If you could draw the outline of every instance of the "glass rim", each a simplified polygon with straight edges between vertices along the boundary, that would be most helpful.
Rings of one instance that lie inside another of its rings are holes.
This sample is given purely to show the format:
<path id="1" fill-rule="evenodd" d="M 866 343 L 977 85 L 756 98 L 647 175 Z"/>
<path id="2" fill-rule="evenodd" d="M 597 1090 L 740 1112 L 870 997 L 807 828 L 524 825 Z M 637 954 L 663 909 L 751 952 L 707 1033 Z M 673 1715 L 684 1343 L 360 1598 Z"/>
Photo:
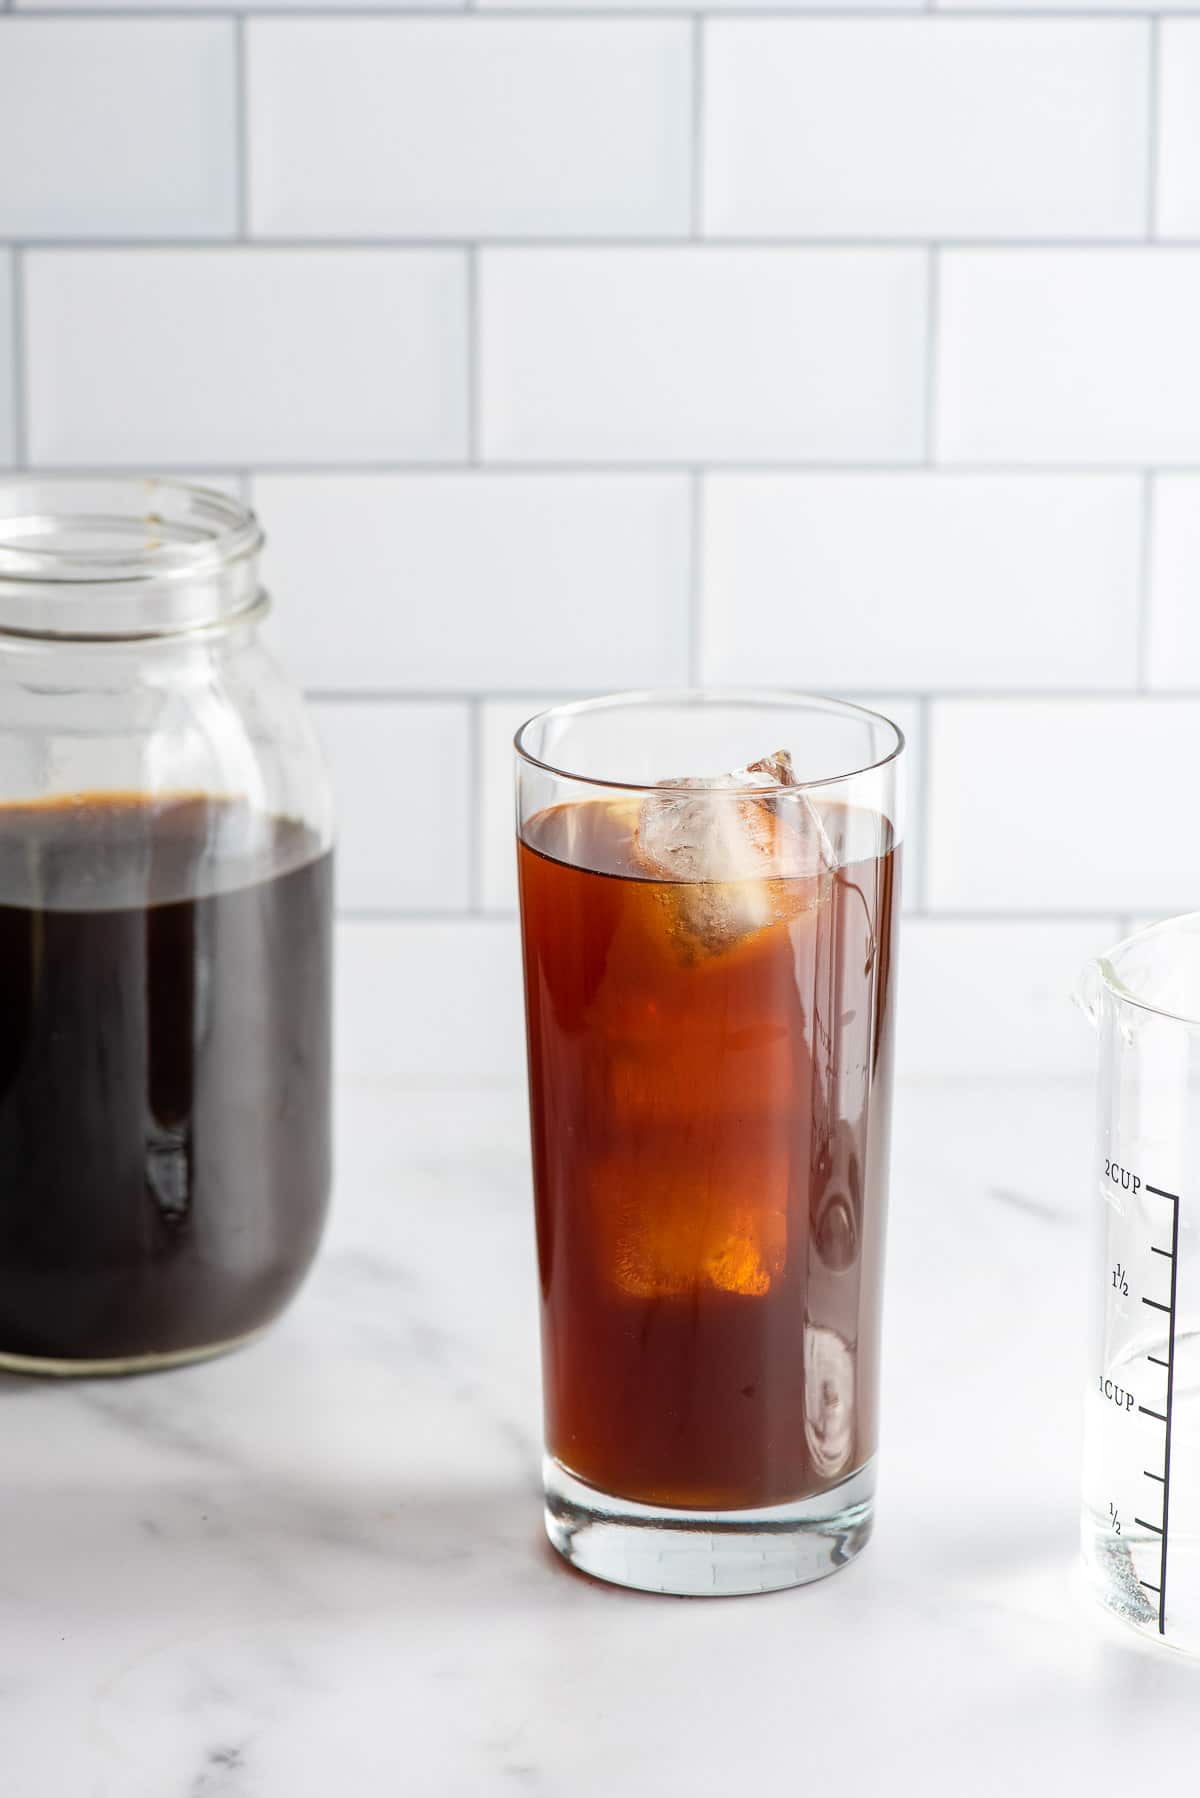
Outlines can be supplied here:
<path id="1" fill-rule="evenodd" d="M 1135 992 L 1120 978 L 1115 959 L 1129 949 L 1161 933 L 1165 935 L 1188 923 L 1200 926 L 1200 911 L 1193 911 L 1157 921 L 1127 935 L 1102 954 L 1095 957 L 1094 965 L 1103 984 L 1116 1000 L 1162 1018 L 1194 1028 L 1200 1028 L 1200 1015 L 1190 1014 L 1159 1005 Z"/>
<path id="2" fill-rule="evenodd" d="M 907 745 L 903 729 L 885 714 L 852 701 L 796 690 L 773 688 L 721 688 L 689 687 L 669 689 L 636 689 L 551 705 L 527 718 L 514 733 L 513 746 L 520 761 L 551 776 L 600 789 L 646 794 L 678 791 L 678 787 L 667 781 L 637 783 L 576 772 L 539 758 L 522 742 L 526 732 L 549 717 L 568 717 L 605 710 L 632 709 L 654 705 L 692 707 L 731 705 L 768 711 L 806 706 L 835 713 L 851 714 L 883 724 L 895 736 L 894 744 L 886 755 L 834 775 L 796 782 L 782 791 L 797 792 L 833 786 L 883 769 L 899 760 Z M 707 784 L 707 777 L 689 786 L 688 791 L 736 799 L 748 793 L 781 791 L 777 782 L 764 781 L 761 786 L 727 787 Z"/>

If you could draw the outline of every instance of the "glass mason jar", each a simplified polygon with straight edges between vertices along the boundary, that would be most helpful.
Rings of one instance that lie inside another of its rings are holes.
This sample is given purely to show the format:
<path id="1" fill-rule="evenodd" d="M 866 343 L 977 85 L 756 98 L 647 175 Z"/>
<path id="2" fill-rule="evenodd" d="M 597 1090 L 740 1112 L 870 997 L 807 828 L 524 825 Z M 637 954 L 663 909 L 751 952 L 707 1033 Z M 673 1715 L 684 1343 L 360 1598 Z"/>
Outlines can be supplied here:
<path id="1" fill-rule="evenodd" d="M 252 512 L 234 498 L 168 481 L 0 480 L 0 1367 L 63 1374 L 131 1371 L 187 1362 L 236 1346 L 270 1324 L 294 1294 L 314 1258 L 325 1217 L 330 1176 L 331 804 L 322 758 L 300 698 L 261 639 L 268 603 L 256 567 L 263 536 Z"/>

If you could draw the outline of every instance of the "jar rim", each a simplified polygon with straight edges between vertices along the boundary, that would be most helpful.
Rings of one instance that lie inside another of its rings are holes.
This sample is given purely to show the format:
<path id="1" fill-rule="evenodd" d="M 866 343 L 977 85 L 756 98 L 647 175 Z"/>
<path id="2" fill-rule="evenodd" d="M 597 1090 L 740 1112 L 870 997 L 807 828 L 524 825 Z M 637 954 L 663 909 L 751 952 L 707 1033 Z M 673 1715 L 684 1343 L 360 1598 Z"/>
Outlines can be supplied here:
<path id="1" fill-rule="evenodd" d="M 227 493 L 167 477 L 14 475 L 0 478 L 0 634 L 105 642 L 168 635 L 224 624 L 261 603 L 255 563 L 264 538 L 256 514 L 245 502 Z"/>

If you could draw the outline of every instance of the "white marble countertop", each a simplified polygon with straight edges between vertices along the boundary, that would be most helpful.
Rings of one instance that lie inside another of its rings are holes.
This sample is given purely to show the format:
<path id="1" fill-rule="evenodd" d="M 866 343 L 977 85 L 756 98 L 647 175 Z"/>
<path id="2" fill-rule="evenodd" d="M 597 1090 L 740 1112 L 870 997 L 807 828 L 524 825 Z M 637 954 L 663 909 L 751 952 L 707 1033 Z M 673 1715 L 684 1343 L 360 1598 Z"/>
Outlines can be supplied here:
<path id="1" fill-rule="evenodd" d="M 1195 1767 L 1200 1667 L 1129 1635 L 1092 1606 L 1075 1565 L 1087 1261 L 1082 1215 L 1091 1097 L 1073 1086 L 913 1087 L 900 1089 L 888 1277 L 882 1482 L 876 1539 L 848 1570 L 810 1589 L 747 1599 L 680 1601 L 608 1589 L 569 1572 L 541 1539 L 536 1321 L 523 1099 L 517 1086 L 427 1087 L 381 1081 L 342 1086 L 336 1214 L 319 1268 L 289 1315 L 263 1343 L 217 1364 L 142 1379 L 56 1385 L 0 1377 L 0 1786 L 5 1798 L 464 1798 L 512 1792 L 580 1798 L 726 1798 L 745 1792 L 1000 1794 L 1108 1790 L 1118 1768 L 1145 1782 Z"/>

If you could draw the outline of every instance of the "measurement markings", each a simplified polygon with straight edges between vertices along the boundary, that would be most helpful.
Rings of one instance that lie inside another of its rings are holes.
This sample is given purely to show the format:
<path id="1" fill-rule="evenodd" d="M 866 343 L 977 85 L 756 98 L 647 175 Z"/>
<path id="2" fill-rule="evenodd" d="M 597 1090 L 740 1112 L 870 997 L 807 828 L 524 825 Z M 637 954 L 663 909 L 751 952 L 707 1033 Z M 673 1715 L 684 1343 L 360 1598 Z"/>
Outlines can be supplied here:
<path id="1" fill-rule="evenodd" d="M 1165 1634 L 1167 1566 L 1167 1531 L 1169 1512 L 1172 1432 L 1171 1425 L 1173 1394 L 1175 1340 L 1175 1320 L 1177 1289 L 1177 1262 L 1180 1206 L 1177 1194 L 1158 1194 L 1169 1199 L 1173 1204 L 1171 1270 L 1166 1411 L 1164 1475 L 1164 1486 L 1162 1510 L 1163 1526 L 1160 1583 L 1159 1634 Z"/>
<path id="2" fill-rule="evenodd" d="M 1169 1370 L 1169 1362 L 1147 1354 L 1146 1359 L 1156 1365 Z"/>
<path id="3" fill-rule="evenodd" d="M 1158 1483 L 1164 1483 L 1164 1476 L 1161 1474 L 1154 1473 L 1149 1470 L 1144 1470 L 1144 1477 L 1150 1478 Z"/>
<path id="4" fill-rule="evenodd" d="M 1147 1412 L 1165 1423 L 1162 1510 L 1162 1527 L 1156 1531 L 1161 1537 L 1160 1582 L 1157 1588 L 1145 1580 L 1139 1583 L 1158 1594 L 1158 1624 L 1160 1636 L 1165 1634 L 1168 1535 L 1170 1487 L 1175 1340 L 1175 1321 L 1177 1290 L 1177 1268 L 1180 1199 L 1178 1194 L 1147 1184 L 1146 1191 L 1171 1203 L 1173 1208 L 1170 1252 L 1152 1247 L 1152 1250 L 1171 1262 L 1169 1304 L 1143 1298 L 1144 1304 L 1167 1315 L 1169 1319 L 1168 1353 L 1166 1362 L 1167 1382 L 1165 1417 L 1155 1412 Z"/>
<path id="5" fill-rule="evenodd" d="M 1139 1411 L 1160 1421 L 1167 1422 L 1167 1418 L 1164 1413 L 1160 1413 L 1142 1405 L 1138 1406 Z"/>
<path id="6" fill-rule="evenodd" d="M 1135 1523 L 1136 1523 L 1156 1534 L 1162 1535 L 1164 1533 L 1160 1526 L 1157 1526 L 1148 1521 L 1135 1516 Z"/>

